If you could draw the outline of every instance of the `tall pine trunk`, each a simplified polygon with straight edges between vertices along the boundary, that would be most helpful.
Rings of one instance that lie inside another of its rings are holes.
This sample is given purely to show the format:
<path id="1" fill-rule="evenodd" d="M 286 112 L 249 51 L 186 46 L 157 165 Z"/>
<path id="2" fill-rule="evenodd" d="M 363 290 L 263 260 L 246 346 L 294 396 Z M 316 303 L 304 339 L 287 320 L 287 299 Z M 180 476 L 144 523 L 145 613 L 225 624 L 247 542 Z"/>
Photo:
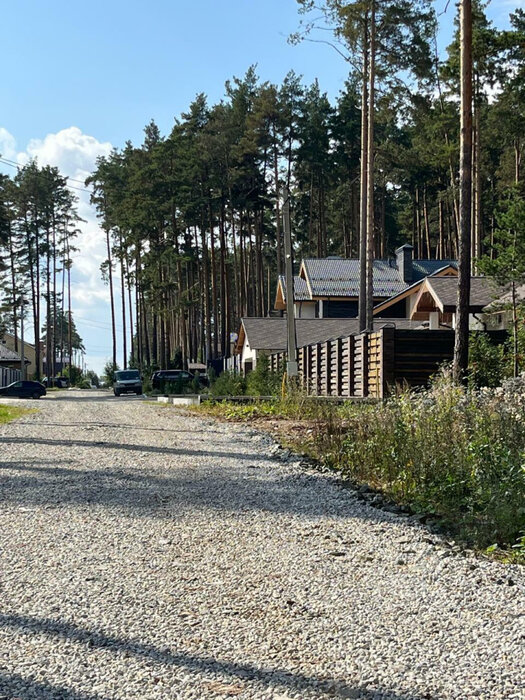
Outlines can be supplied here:
<path id="1" fill-rule="evenodd" d="M 458 287 L 453 373 L 456 382 L 464 382 L 467 376 L 469 347 L 469 325 L 471 242 L 471 206 L 472 184 L 472 0 L 460 0 L 460 87 L 461 109 L 460 136 L 460 185 Z"/>
<path id="2" fill-rule="evenodd" d="M 373 271 L 375 227 L 374 192 L 374 117 L 375 95 L 375 55 L 376 49 L 375 0 L 371 1 L 370 27 L 369 83 L 368 93 L 368 145 L 367 154 L 368 158 L 367 175 L 367 235 L 366 258 L 366 328 L 371 331 L 373 327 Z"/>

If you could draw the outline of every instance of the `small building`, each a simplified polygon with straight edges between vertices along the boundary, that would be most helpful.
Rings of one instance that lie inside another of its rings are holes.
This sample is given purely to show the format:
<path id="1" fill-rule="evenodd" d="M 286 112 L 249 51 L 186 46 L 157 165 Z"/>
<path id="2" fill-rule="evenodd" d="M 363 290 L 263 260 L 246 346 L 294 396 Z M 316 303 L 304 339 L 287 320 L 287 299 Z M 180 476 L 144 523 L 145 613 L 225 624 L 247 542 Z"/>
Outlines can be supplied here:
<path id="1" fill-rule="evenodd" d="M 0 386 L 6 386 L 13 382 L 20 380 L 22 377 L 22 371 L 21 373 L 22 363 L 21 358 L 19 354 L 7 347 L 6 343 L 0 342 Z M 30 363 L 26 358 L 25 362 L 26 366 Z"/>
<path id="2" fill-rule="evenodd" d="M 28 378 L 35 376 L 36 372 L 36 354 L 35 345 L 24 341 L 24 353 L 26 360 L 26 370 Z M 0 345 L 3 345 L 12 351 L 19 354 L 20 352 L 20 337 L 16 338 L 12 333 L 5 332 L 0 339 Z"/>
<path id="3" fill-rule="evenodd" d="M 317 302 L 311 298 L 309 290 L 305 279 L 295 274 L 294 279 L 294 308 L 296 318 L 306 318 L 315 319 L 317 311 Z M 278 279 L 274 308 L 279 311 L 286 311 L 286 281 L 285 276 L 281 275 Z"/>
<path id="4" fill-rule="evenodd" d="M 294 279 L 294 309 L 297 318 L 354 318 L 358 316 L 360 279 L 360 260 L 329 257 L 322 259 L 309 258 L 302 260 L 298 274 Z M 457 263 L 452 260 L 413 260 L 413 246 L 406 244 L 396 249 L 394 258 L 373 261 L 373 292 L 374 304 L 378 304 L 404 292 L 410 287 L 428 276 L 439 274 L 457 275 Z M 275 304 L 275 309 L 282 312 L 286 310 L 287 295 L 285 281 L 281 277 L 278 282 Z M 405 302 L 398 305 L 390 305 L 384 315 L 397 318 L 408 317 Z"/>
<path id="5" fill-rule="evenodd" d="M 257 361 L 261 353 L 270 354 L 285 352 L 287 347 L 287 323 L 286 318 L 251 317 L 242 319 L 238 338 L 235 348 L 235 356 L 237 360 L 233 368 L 245 375 L 256 367 Z M 325 342 L 332 339 L 359 333 L 359 322 L 357 318 L 328 319 L 313 319 L 297 318 L 296 323 L 296 343 L 298 348 Z M 380 319 L 373 325 L 377 329 L 387 326 L 406 329 L 414 329 L 422 327 L 419 323 L 403 319 Z"/>
<path id="6" fill-rule="evenodd" d="M 427 277 L 422 278 L 412 284 L 402 291 L 385 300 L 380 302 L 374 306 L 373 315 L 381 318 L 390 316 L 393 314 L 421 321 L 428 321 L 428 315 L 424 313 L 420 314 L 414 312 L 414 305 L 418 294 L 425 282 L 428 278 L 443 277 L 452 278 L 454 286 L 457 288 L 457 269 L 455 265 L 447 264 Z"/>
<path id="7" fill-rule="evenodd" d="M 421 320 L 427 320 L 431 330 L 443 327 L 455 328 L 458 286 L 457 280 L 452 278 L 429 278 L 424 281 L 415 297 L 411 314 L 411 318 Z M 470 283 L 469 326 L 471 330 L 486 330 L 487 324 L 483 313 L 485 308 L 496 298 L 500 295 L 501 291 L 489 277 L 471 277 Z"/>
<path id="8" fill-rule="evenodd" d="M 510 328 L 512 324 L 512 292 L 508 288 L 506 291 L 495 298 L 483 309 L 483 319 L 488 330 L 501 330 Z M 525 284 L 516 285 L 515 292 L 515 299 L 518 304 L 522 305 L 525 300 Z"/>

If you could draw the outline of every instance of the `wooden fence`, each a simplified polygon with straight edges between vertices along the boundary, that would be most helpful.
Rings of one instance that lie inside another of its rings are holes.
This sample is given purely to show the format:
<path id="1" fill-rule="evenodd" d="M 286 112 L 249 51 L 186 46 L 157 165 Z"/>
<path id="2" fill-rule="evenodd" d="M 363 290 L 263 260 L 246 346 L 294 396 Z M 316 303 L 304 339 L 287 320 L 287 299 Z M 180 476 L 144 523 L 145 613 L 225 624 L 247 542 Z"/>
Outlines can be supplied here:
<path id="1" fill-rule="evenodd" d="M 454 331 L 404 330 L 386 327 L 377 331 L 339 338 L 300 348 L 298 352 L 298 361 L 300 380 L 307 393 L 330 396 L 383 398 L 395 385 L 424 386 L 441 364 L 452 359 L 454 343 Z M 281 370 L 286 360 L 286 353 L 277 353 L 270 356 L 270 364 L 273 371 Z"/>

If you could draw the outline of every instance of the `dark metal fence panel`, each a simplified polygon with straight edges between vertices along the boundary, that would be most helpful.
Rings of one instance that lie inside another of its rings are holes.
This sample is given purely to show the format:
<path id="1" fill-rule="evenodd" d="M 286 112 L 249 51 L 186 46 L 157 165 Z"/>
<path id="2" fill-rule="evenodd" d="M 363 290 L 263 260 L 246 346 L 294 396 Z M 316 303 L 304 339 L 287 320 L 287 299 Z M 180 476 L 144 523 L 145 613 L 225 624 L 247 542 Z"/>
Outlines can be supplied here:
<path id="1" fill-rule="evenodd" d="M 4 387 L 14 382 L 21 380 L 22 374 L 20 370 L 4 367 L 0 367 L 0 387 Z"/>

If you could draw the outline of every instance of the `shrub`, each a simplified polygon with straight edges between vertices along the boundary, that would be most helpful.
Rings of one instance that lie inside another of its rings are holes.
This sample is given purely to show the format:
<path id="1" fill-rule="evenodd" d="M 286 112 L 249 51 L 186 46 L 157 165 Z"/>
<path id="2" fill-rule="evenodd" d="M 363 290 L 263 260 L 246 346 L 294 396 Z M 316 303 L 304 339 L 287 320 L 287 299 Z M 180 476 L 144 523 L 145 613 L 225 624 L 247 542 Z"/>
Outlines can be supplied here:
<path id="1" fill-rule="evenodd" d="M 108 386 L 112 386 L 114 381 L 114 373 L 120 369 L 119 365 L 114 363 L 109 360 L 104 366 L 103 371 L 101 376 L 104 383 Z"/>
<path id="2" fill-rule="evenodd" d="M 91 388 L 91 384 L 90 380 L 86 379 L 82 379 L 76 384 L 77 388 L 84 389 L 89 389 Z"/>
<path id="3" fill-rule="evenodd" d="M 180 378 L 170 381 L 164 381 L 162 384 L 162 389 L 163 393 L 168 394 L 173 394 L 177 395 L 185 393 L 187 386 L 185 382 Z"/>
<path id="4" fill-rule="evenodd" d="M 258 358 L 256 366 L 254 370 L 248 374 L 246 383 L 247 387 L 247 394 L 255 396 L 277 396 L 280 392 L 282 379 L 281 375 L 271 371 L 269 358 L 265 353 L 261 353 Z"/>
<path id="5" fill-rule="evenodd" d="M 244 395 L 246 388 L 246 380 L 240 375 L 230 371 L 225 371 L 220 374 L 211 387 L 210 393 L 214 396 L 237 396 Z"/>
<path id="6" fill-rule="evenodd" d="M 450 527 L 481 545 L 515 543 L 525 526 L 525 378 L 505 383 L 502 388 L 468 392 L 452 384 L 448 377 L 440 376 L 429 391 L 412 394 L 404 393 L 383 403 L 367 406 L 351 406 L 347 411 L 345 430 L 336 450 L 332 450 L 332 463 L 356 481 L 365 481 L 379 487 L 395 499 L 424 511 L 439 514 Z"/>
<path id="7" fill-rule="evenodd" d="M 469 379 L 472 387 L 478 389 L 482 387 L 486 387 L 493 388 L 501 385 L 506 373 L 506 367 L 505 346 L 502 344 L 497 345 L 490 341 L 490 336 L 483 332 L 475 332 L 470 334 L 469 353 Z"/>

